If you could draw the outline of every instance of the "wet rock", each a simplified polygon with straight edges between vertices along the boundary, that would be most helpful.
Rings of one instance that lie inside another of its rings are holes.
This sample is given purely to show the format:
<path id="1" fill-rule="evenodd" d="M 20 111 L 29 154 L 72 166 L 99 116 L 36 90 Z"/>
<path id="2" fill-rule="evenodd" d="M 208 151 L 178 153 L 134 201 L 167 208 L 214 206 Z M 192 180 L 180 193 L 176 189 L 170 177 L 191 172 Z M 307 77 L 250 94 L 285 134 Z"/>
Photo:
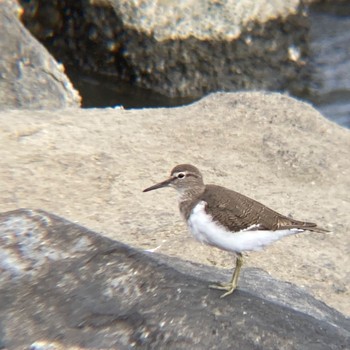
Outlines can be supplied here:
<path id="1" fill-rule="evenodd" d="M 185 96 L 198 97 L 211 91 L 224 90 L 259 89 L 285 90 L 300 92 L 307 88 L 309 72 L 305 60 L 308 54 L 308 46 L 306 37 L 308 32 L 308 21 L 301 1 L 274 1 L 272 7 L 270 1 L 262 0 L 256 1 L 246 0 L 238 2 L 234 0 L 218 1 L 183 1 L 175 6 L 170 2 L 162 2 L 149 0 L 138 3 L 122 0 L 81 2 L 61 1 L 43 2 L 38 0 L 29 2 L 21 1 L 26 10 L 24 19 L 28 28 L 53 51 L 56 57 L 64 62 L 89 71 L 112 74 L 137 85 L 171 97 Z"/>
<path id="2" fill-rule="evenodd" d="M 21 11 L 15 1 L 3 1 L 0 5 L 0 50 L 1 54 L 0 67 L 0 109 L 47 109 L 71 107 L 80 107 L 80 97 L 77 91 L 73 87 L 63 71 L 63 67 L 57 63 L 42 45 L 36 41 L 19 20 L 19 14 Z"/>
<path id="3" fill-rule="evenodd" d="M 264 274 L 248 271 L 243 276 L 242 281 L 253 280 L 254 288 L 248 284 L 226 299 L 220 299 L 218 292 L 207 288 L 209 280 L 216 279 L 218 271 L 155 255 L 138 251 L 121 243 L 109 239 L 49 213 L 39 210 L 18 210 L 0 214 L 0 264 L 2 270 L 0 288 L 0 318 L 2 339 L 6 349 L 75 349 L 80 347 L 86 349 L 127 349 L 131 347 L 138 349 L 231 349 L 233 344 L 240 349 L 269 349 L 273 348 L 294 349 L 346 349 L 350 344 L 350 322 L 339 313 L 293 286 L 273 280 Z"/>

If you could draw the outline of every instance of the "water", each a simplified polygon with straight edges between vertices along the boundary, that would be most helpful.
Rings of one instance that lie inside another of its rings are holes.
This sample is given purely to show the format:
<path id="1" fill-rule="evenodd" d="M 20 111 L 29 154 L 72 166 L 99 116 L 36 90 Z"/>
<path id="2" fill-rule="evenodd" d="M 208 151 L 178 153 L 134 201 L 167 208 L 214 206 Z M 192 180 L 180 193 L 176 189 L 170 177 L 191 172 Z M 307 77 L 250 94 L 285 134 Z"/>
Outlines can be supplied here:
<path id="1" fill-rule="evenodd" d="M 311 11 L 311 29 L 310 33 L 312 54 L 310 58 L 313 69 L 312 85 L 311 94 L 298 97 L 310 102 L 326 117 L 345 127 L 350 128 L 350 4 L 345 8 L 340 9 L 343 15 L 329 13 L 329 9 L 325 12 L 321 7 L 315 8 Z M 193 102 L 195 98 L 170 98 L 145 89 L 139 88 L 113 78 L 96 75 L 90 75 L 68 68 L 67 73 L 75 86 L 79 91 L 83 99 L 83 107 L 104 107 L 122 105 L 126 108 L 159 107 L 167 107 L 183 105 Z"/>
<path id="2" fill-rule="evenodd" d="M 322 12 L 317 9 L 311 13 L 311 43 L 312 55 L 311 60 L 315 72 L 313 78 L 316 86 L 310 99 L 318 110 L 328 118 L 343 126 L 350 128 L 350 5 L 348 5 L 349 11 L 343 11 L 347 15 L 331 14 Z"/>
<path id="3" fill-rule="evenodd" d="M 121 81 L 115 78 L 103 76 L 96 74 L 88 74 L 78 71 L 71 67 L 66 67 L 66 72 L 75 87 L 79 92 L 82 97 L 82 108 L 99 107 L 113 107 L 122 105 L 125 108 L 134 108 L 169 107 L 185 105 L 195 101 L 195 99 L 190 97 L 182 98 L 171 98 L 157 93 L 153 91 L 134 86 L 129 83 Z"/>

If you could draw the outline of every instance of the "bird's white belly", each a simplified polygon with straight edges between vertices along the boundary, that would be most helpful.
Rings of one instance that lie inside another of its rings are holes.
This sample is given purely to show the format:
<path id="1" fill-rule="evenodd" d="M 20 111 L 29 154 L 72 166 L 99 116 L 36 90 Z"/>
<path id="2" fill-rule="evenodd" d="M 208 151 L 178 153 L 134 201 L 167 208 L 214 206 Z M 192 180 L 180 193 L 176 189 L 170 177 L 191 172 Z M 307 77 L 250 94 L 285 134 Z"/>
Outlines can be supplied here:
<path id="1" fill-rule="evenodd" d="M 272 231 L 260 230 L 256 230 L 252 227 L 248 229 L 236 232 L 231 232 L 226 229 L 214 221 L 211 216 L 207 214 L 205 210 L 206 202 L 200 201 L 193 209 L 187 223 L 190 231 L 197 240 L 203 243 L 217 247 L 221 249 L 239 253 L 238 252 L 259 250 L 268 245 L 286 236 L 298 233 L 304 230 L 292 229 Z"/>

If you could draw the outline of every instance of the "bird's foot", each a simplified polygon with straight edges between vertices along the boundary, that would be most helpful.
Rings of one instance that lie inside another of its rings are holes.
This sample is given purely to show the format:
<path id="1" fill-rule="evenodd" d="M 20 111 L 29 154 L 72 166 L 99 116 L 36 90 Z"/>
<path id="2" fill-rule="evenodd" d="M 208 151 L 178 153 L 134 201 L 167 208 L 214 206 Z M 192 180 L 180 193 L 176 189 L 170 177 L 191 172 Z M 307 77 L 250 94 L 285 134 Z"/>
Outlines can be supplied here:
<path id="1" fill-rule="evenodd" d="M 224 290 L 229 290 L 231 288 L 231 284 L 229 283 L 224 283 L 218 282 L 217 284 L 213 284 L 209 285 L 209 288 L 213 289 Z"/>
<path id="2" fill-rule="evenodd" d="M 233 293 L 237 287 L 238 283 L 238 279 L 242 264 L 243 264 L 243 259 L 241 254 L 240 253 L 237 257 L 236 262 L 236 267 L 233 274 L 231 281 L 228 283 L 219 283 L 215 285 L 210 285 L 209 287 L 213 289 L 225 290 L 226 292 L 219 297 L 223 298 Z"/>
<path id="3" fill-rule="evenodd" d="M 214 289 L 223 290 L 227 291 L 225 293 L 220 296 L 220 298 L 223 298 L 233 293 L 235 290 L 237 286 L 236 284 L 228 283 L 219 283 L 217 284 L 209 285 L 209 288 Z"/>

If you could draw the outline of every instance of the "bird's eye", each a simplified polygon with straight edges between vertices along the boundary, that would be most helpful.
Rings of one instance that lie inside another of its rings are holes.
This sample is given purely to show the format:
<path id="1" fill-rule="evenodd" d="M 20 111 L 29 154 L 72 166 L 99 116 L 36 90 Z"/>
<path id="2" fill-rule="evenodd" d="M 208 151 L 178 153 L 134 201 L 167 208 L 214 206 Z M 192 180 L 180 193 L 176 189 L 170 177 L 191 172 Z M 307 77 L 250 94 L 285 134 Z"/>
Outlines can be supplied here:
<path id="1" fill-rule="evenodd" d="M 180 179 L 182 179 L 186 176 L 185 175 L 184 173 L 180 173 L 176 176 Z"/>

